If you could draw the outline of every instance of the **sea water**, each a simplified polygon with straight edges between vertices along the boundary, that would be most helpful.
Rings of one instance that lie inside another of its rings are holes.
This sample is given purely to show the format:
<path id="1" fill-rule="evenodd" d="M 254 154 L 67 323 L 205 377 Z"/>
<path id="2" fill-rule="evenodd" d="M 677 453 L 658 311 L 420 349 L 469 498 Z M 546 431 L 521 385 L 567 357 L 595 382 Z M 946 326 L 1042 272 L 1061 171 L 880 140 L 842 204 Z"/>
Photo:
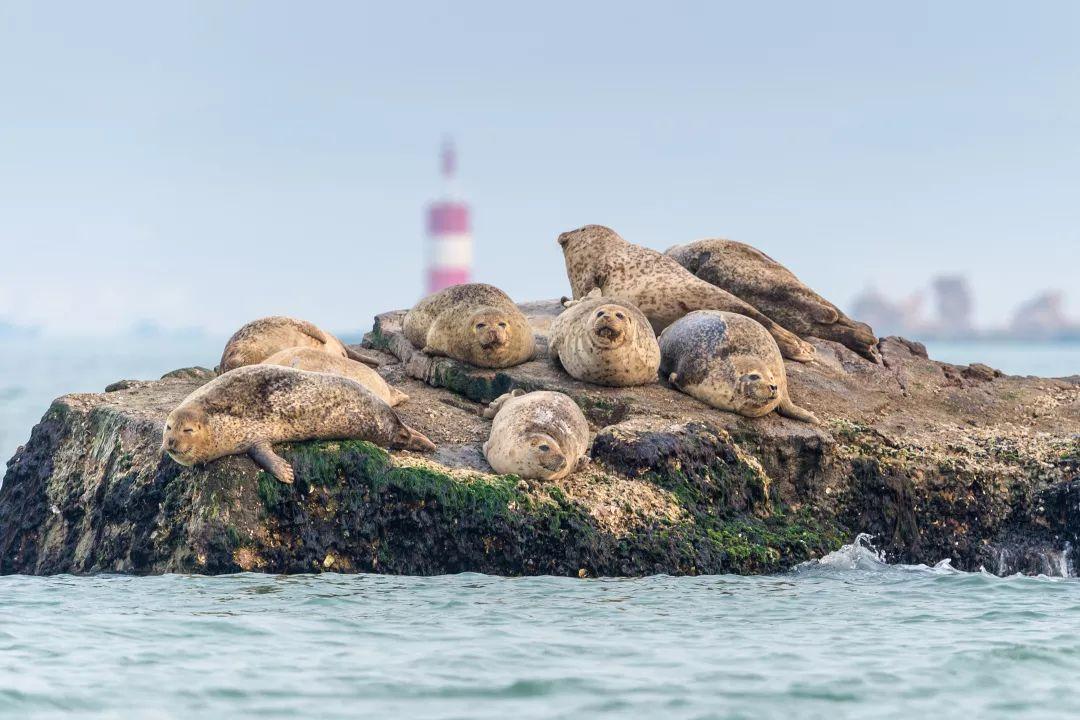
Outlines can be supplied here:
<path id="1" fill-rule="evenodd" d="M 1080 713 L 1080 585 L 1076 581 L 957 572 L 944 563 L 937 567 L 884 565 L 864 540 L 778 577 L 651 577 L 635 579 L 503 578 L 470 574 L 424 578 L 365 575 L 191 577 L 0 577 L 0 717 L 443 718 L 1008 718 L 1077 717 Z"/>
<path id="2" fill-rule="evenodd" d="M 1080 716 L 1080 583 L 1072 579 L 1009 577 L 954 571 L 944 557 L 938 567 L 885 566 L 864 537 L 834 554 L 779 576 L 615 579 L 501 578 L 470 574 L 427 578 L 362 575 L 193 577 L 0 577 L 0 717 L 185 718 L 202 717 L 643 718 L 1031 718 Z M 193 338 L 133 342 L 13 342 L 0 347 L 0 452 L 9 457 L 54 397 L 67 391 L 97 391 L 118 378 L 155 378 L 176 367 L 215 364 L 222 339 Z M 976 346 L 931 347 L 931 355 L 959 363 L 982 361 L 1016 374 L 1068 375 L 1080 373 L 1080 345 L 997 352 Z"/>

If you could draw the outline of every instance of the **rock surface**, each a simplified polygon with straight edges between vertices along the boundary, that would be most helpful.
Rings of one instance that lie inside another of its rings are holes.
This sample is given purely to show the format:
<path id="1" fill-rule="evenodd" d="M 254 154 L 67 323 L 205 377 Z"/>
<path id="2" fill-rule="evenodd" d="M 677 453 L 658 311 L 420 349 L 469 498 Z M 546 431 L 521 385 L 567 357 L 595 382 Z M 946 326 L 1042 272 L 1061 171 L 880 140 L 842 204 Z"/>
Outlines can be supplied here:
<path id="1" fill-rule="evenodd" d="M 787 363 L 792 398 L 824 421 L 818 428 L 774 415 L 752 420 L 709 408 L 661 383 L 636 388 L 604 388 L 576 382 L 543 356 L 510 370 L 483 370 L 416 352 L 401 335 L 401 311 L 379 316 L 364 345 L 388 353 L 382 375 L 412 398 L 397 408 L 405 420 L 440 445 L 433 455 L 385 451 L 365 442 L 301 443 L 278 448 L 297 470 L 296 485 L 282 486 L 245 457 L 226 458 L 201 468 L 183 468 L 158 453 L 164 418 L 186 395 L 213 376 L 201 368 L 174 371 L 158 381 L 119 381 L 105 393 L 70 395 L 56 400 L 9 464 L 0 495 L 0 573 L 175 572 L 374 572 L 424 574 L 469 571 L 503 574 L 617 575 L 775 572 L 823 555 L 866 531 L 890 561 L 931 564 L 950 557 L 954 567 L 1003 573 L 1069 574 L 1080 542 L 1080 377 L 1051 379 L 1004 376 L 986 365 L 954 366 L 928 360 L 923 346 L 895 337 L 881 341 L 883 365 L 873 365 L 837 343 L 814 340 L 819 359 L 813 364 Z M 479 415 L 484 403 L 513 388 L 559 390 L 576 399 L 596 432 L 590 467 L 554 484 L 540 484 L 492 474 L 479 449 L 491 424 Z M 523 305 L 541 344 L 559 306 L 553 301 Z"/>

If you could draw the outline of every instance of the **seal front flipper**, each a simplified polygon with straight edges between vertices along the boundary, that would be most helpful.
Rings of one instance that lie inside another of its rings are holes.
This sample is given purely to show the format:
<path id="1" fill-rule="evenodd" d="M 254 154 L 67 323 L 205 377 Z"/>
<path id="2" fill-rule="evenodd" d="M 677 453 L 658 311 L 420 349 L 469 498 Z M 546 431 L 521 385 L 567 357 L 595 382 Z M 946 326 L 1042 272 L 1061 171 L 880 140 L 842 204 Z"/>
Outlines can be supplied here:
<path id="1" fill-rule="evenodd" d="M 383 365 L 384 361 L 376 355 L 363 350 L 358 350 L 345 344 L 345 350 L 348 358 L 374 367 L 379 367 Z"/>
<path id="2" fill-rule="evenodd" d="M 481 415 L 488 419 L 493 419 L 506 402 L 514 398 L 520 397 L 526 394 L 524 390 L 520 388 L 516 388 L 507 393 L 501 395 L 491 402 Z"/>
<path id="3" fill-rule="evenodd" d="M 795 405 L 788 397 L 785 397 L 776 408 L 777 412 L 782 416 L 818 425 L 821 423 L 814 413 Z"/>
<path id="4" fill-rule="evenodd" d="M 294 472 L 290 464 L 274 452 L 270 443 L 265 441 L 257 444 L 248 450 L 249 455 L 261 468 L 274 475 L 279 481 L 291 485 L 294 481 Z"/>

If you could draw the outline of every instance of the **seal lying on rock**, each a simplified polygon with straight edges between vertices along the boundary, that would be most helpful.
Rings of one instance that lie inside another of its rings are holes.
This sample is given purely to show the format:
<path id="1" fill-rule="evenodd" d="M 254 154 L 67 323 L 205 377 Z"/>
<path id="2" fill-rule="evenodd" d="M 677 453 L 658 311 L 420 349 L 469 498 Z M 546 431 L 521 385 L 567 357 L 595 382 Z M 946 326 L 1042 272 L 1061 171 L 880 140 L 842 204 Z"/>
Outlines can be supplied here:
<path id="1" fill-rule="evenodd" d="M 335 337 L 307 321 L 281 316 L 272 316 L 249 322 L 238 330 L 230 339 L 225 348 L 217 371 L 223 373 L 242 366 L 258 364 L 273 354 L 286 349 L 300 347 L 316 348 L 335 356 L 344 357 L 376 366 L 382 364 L 377 356 L 348 348 Z"/>
<path id="2" fill-rule="evenodd" d="M 376 371 L 361 363 L 344 357 L 336 356 L 315 348 L 292 348 L 278 352 L 263 361 L 261 364 L 284 366 L 306 371 L 330 373 L 347 377 L 359 383 L 389 405 L 396 406 L 409 399 L 408 395 L 389 385 Z"/>
<path id="3" fill-rule="evenodd" d="M 599 286 L 604 296 L 630 302 L 645 313 L 657 333 L 688 312 L 703 309 L 725 310 L 748 316 L 759 322 L 773 335 L 784 356 L 797 361 L 810 361 L 814 356 L 814 348 L 777 324 L 750 305 L 724 290 L 695 276 L 672 259 L 656 251 L 629 243 L 608 227 L 588 225 L 578 229 L 563 233 L 559 237 L 574 298 L 581 298 Z"/>
<path id="4" fill-rule="evenodd" d="M 715 238 L 674 246 L 665 253 L 697 277 L 729 292 L 758 309 L 785 328 L 802 337 L 811 336 L 839 342 L 873 362 L 880 362 L 876 337 L 868 325 L 853 320 L 802 282 L 789 270 L 766 254 L 747 244 L 725 239 Z"/>
<path id="5" fill-rule="evenodd" d="M 229 455 L 247 453 L 260 466 L 285 483 L 291 483 L 294 477 L 292 467 L 272 450 L 272 443 L 310 440 L 353 439 L 369 440 L 380 445 L 415 450 L 433 450 L 435 446 L 428 438 L 406 425 L 388 405 L 355 381 L 341 376 L 269 365 L 252 365 L 226 372 L 192 393 L 167 417 L 161 449 L 182 465 L 191 466 Z"/>
<path id="6" fill-rule="evenodd" d="M 493 418 L 489 440 L 484 443 L 482 451 L 495 472 L 518 475 L 523 478 L 546 480 L 561 479 L 589 461 L 587 453 L 590 436 L 588 423 L 578 405 L 566 394 L 549 391 L 537 391 L 528 393 L 517 389 L 494 400 L 484 412 L 485 417 Z"/>
<path id="7" fill-rule="evenodd" d="M 628 303 L 601 297 L 600 289 L 596 287 L 584 299 L 576 301 L 564 300 L 565 309 L 552 324 L 549 339 L 549 350 L 551 357 L 559 362 L 573 378 L 587 382 L 610 386 L 630 386 L 656 382 L 660 359 L 660 349 L 651 326 L 640 310 Z"/>
<path id="8" fill-rule="evenodd" d="M 403 332 L 412 345 L 430 355 L 443 355 L 481 367 L 506 368 L 530 360 L 536 351 L 532 331 L 524 315 L 504 292 L 490 285 L 476 283 L 455 285 L 424 298 L 406 314 L 403 323 Z"/>
<path id="9" fill-rule="evenodd" d="M 742 315 L 720 311 L 694 311 L 667 327 L 659 339 L 662 356 L 661 371 L 676 388 L 716 408 L 735 412 L 748 417 L 760 417 L 774 410 L 784 416 L 816 424 L 818 420 L 814 414 L 793 404 L 788 393 L 784 364 L 775 341 L 759 323 Z"/>

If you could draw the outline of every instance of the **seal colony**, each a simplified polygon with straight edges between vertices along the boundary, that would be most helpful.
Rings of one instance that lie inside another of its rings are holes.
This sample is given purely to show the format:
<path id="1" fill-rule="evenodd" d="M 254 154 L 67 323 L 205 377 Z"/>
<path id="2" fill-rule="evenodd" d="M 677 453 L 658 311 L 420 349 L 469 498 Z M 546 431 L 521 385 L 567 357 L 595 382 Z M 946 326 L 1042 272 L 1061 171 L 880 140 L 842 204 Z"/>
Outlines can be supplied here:
<path id="1" fill-rule="evenodd" d="M 774 412 L 802 422 L 818 423 L 814 413 L 795 404 L 789 396 L 784 359 L 813 363 L 815 351 L 803 336 L 838 340 L 872 362 L 877 362 L 877 340 L 870 327 L 849 318 L 770 257 L 747 245 L 717 238 L 673 247 L 665 254 L 627 242 L 609 227 L 589 225 L 558 235 L 573 298 L 563 298 L 563 310 L 550 327 L 547 350 L 553 362 L 573 378 L 596 385 L 626 387 L 666 380 L 673 388 L 715 408 L 756 419 Z M 379 355 L 348 347 L 309 321 L 275 315 L 245 324 L 231 337 L 223 351 L 217 377 L 188 396 L 168 417 L 163 430 L 162 451 L 184 466 L 205 463 L 227 455 L 245 454 L 283 483 L 293 482 L 293 469 L 273 450 L 273 443 L 321 439 L 364 439 L 386 447 L 422 452 L 436 450 L 432 441 L 404 423 L 393 408 L 409 398 L 378 373 Z M 490 369 L 508 368 L 533 359 L 537 343 L 527 318 L 504 291 L 486 283 L 455 285 L 424 298 L 405 314 L 402 326 L 406 340 L 420 352 Z M 494 471 L 547 482 L 562 479 L 589 461 L 591 428 L 580 408 L 565 394 L 541 390 L 527 393 L 519 387 L 493 401 L 482 414 L 493 421 L 482 453 Z"/>

